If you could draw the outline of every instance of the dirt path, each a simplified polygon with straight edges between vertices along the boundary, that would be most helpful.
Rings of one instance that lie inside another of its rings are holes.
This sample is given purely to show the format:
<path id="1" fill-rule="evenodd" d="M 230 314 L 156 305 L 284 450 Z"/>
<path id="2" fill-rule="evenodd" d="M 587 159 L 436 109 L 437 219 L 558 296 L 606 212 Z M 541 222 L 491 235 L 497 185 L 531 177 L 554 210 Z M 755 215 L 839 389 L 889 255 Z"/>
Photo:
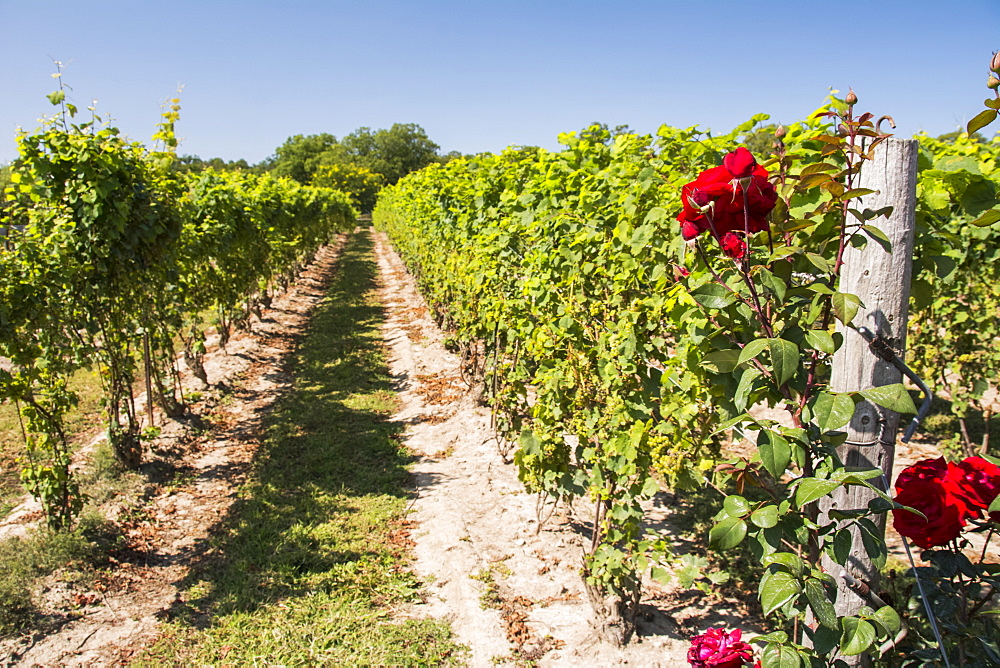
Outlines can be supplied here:
<path id="1" fill-rule="evenodd" d="M 239 333 L 227 342 L 226 351 L 216 350 L 205 356 L 209 382 L 224 392 L 206 392 L 206 399 L 195 407 L 195 414 L 207 419 L 194 424 L 168 423 L 154 447 L 156 454 L 144 468 L 155 480 L 155 466 L 172 466 L 176 474 L 171 485 L 150 485 L 147 498 L 127 510 L 137 517 L 133 520 L 118 519 L 128 528 L 129 558 L 119 560 L 113 573 L 97 582 L 95 590 L 81 591 L 55 577 L 45 595 L 50 620 L 47 631 L 0 642 L 0 665 L 33 666 L 118 666 L 155 635 L 159 620 L 178 598 L 178 587 L 191 565 L 209 553 L 209 533 L 227 513 L 257 448 L 262 417 L 290 380 L 283 366 L 312 310 L 323 298 L 340 246 L 325 247 L 288 292 L 276 299 L 262 321 L 253 323 L 253 334 Z"/>
<path id="2" fill-rule="evenodd" d="M 399 259 L 379 234 L 376 249 L 389 316 L 385 329 L 393 374 L 398 378 L 402 407 L 396 418 L 409 424 L 404 443 L 421 456 L 414 469 L 418 497 L 413 512 L 417 572 L 428 585 L 424 603 L 410 613 L 448 619 L 460 641 L 470 646 L 472 666 L 491 666 L 504 657 L 509 661 L 537 661 L 540 666 L 684 666 L 690 630 L 682 628 L 683 620 L 697 607 L 699 616 L 707 612 L 697 599 L 684 601 L 651 582 L 646 584 L 636 639 L 622 650 L 597 640 L 590 626 L 591 612 L 580 576 L 583 536 L 580 528 L 586 513 L 562 509 L 539 531 L 535 497 L 526 493 L 517 478 L 515 465 L 503 463 L 491 430 L 488 409 L 479 406 L 460 378 L 459 359 L 444 348 L 441 335 Z M 712 604 L 713 622 L 740 624 L 724 606 Z M 664 514 L 664 508 L 650 507 L 651 515 Z"/>

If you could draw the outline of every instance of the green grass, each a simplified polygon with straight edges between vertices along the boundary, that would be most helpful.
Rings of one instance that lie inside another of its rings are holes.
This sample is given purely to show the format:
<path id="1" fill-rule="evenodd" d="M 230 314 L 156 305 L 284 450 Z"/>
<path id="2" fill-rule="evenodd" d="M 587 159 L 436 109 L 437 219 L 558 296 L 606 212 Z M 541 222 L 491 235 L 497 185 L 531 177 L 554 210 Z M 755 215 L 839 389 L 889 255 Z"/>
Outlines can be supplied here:
<path id="1" fill-rule="evenodd" d="M 135 660 L 137 665 L 439 665 L 461 660 L 462 650 L 452 642 L 448 625 L 435 621 L 399 620 L 391 610 L 413 599 L 420 585 L 405 567 L 408 557 L 397 537 L 408 499 L 408 454 L 397 445 L 401 426 L 386 420 L 396 407 L 379 331 L 385 313 L 373 295 L 375 270 L 369 235 L 355 235 L 344 250 L 326 300 L 317 310 L 295 356 L 295 387 L 280 401 L 269 418 L 264 440 L 251 476 L 214 542 L 213 556 L 195 568 L 183 586 L 182 600 L 171 612 L 172 620 L 158 641 Z"/>

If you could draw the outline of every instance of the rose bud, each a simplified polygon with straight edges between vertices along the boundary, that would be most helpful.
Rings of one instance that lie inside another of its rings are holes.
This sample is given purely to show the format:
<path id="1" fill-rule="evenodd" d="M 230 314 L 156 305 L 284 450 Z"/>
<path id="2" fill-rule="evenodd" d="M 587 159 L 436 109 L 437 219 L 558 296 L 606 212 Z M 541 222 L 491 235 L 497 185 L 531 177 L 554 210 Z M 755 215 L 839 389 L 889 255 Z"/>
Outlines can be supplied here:
<path id="1" fill-rule="evenodd" d="M 858 97 L 851 88 L 844 101 L 850 106 L 855 105 L 858 101 Z"/>
<path id="2" fill-rule="evenodd" d="M 775 138 L 779 140 L 783 140 L 783 139 L 787 134 L 787 130 L 784 126 L 779 124 L 774 133 Z"/>
<path id="3" fill-rule="evenodd" d="M 995 73 L 1000 74 L 1000 52 L 993 53 L 990 69 Z"/>
<path id="4" fill-rule="evenodd" d="M 711 196 L 703 190 L 698 188 L 693 188 L 690 193 L 689 201 L 694 208 L 703 212 L 707 210 L 712 201 Z"/>
<path id="5" fill-rule="evenodd" d="M 987 83 L 987 87 L 991 89 L 996 90 L 1000 87 L 1000 80 L 995 76 L 990 76 Z"/>

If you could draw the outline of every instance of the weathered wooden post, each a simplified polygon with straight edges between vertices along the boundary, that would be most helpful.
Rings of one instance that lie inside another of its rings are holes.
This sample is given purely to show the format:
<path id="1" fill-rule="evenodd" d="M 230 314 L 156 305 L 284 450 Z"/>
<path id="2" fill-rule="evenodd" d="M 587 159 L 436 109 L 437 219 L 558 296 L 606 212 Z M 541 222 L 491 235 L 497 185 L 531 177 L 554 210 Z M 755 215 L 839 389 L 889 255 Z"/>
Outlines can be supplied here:
<path id="1" fill-rule="evenodd" d="M 876 190 L 875 194 L 864 196 L 858 208 L 876 210 L 889 206 L 893 208 L 891 216 L 872 221 L 891 241 L 891 254 L 872 239 L 861 249 L 850 246 L 845 251 L 839 292 L 857 295 L 863 304 L 853 322 L 854 327 L 865 328 L 885 341 L 901 359 L 904 354 L 915 225 L 915 194 L 918 141 L 890 138 L 876 147 L 874 159 L 863 166 L 858 187 Z M 838 451 L 846 467 L 862 469 L 880 468 L 890 480 L 900 415 L 862 400 L 847 428 L 847 441 Z M 901 371 L 872 352 L 867 341 L 854 328 L 841 328 L 845 342 L 834 356 L 830 389 L 835 392 L 852 392 L 902 382 Z M 850 555 L 844 568 L 824 556 L 822 567 L 838 581 L 837 616 L 853 615 L 863 605 L 873 605 L 848 587 L 843 576 L 844 571 L 877 591 L 878 570 L 871 561 L 855 526 Z M 874 493 L 861 486 L 837 489 L 832 499 L 820 504 L 821 516 L 825 517 L 831 508 L 845 510 L 866 508 Z M 842 657 L 850 665 L 869 665 L 869 657 Z M 872 483 L 882 486 L 877 478 Z"/>

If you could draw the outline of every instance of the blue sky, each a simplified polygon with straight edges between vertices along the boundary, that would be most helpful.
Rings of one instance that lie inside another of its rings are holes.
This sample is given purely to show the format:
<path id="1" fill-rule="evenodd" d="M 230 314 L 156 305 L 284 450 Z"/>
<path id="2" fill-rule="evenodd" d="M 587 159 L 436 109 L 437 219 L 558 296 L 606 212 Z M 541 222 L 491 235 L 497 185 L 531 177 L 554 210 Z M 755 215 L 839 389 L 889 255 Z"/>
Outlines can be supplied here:
<path id="1" fill-rule="evenodd" d="M 871 0 L 857 3 L 781 2 L 594 1 L 370 0 L 365 2 L 176 0 L 88 1 L 0 0 L 0 164 L 16 157 L 16 128 L 33 129 L 51 108 L 44 96 L 55 88 L 53 59 L 64 62 L 70 99 L 83 109 L 96 99 L 98 110 L 132 139 L 148 142 L 163 104 L 181 84 L 180 153 L 259 162 L 291 135 L 327 132 L 340 137 L 363 125 L 380 129 L 396 122 L 420 124 L 444 152 L 498 151 L 511 144 L 557 147 L 556 135 L 598 121 L 652 133 L 661 123 L 726 130 L 761 111 L 786 124 L 802 118 L 822 103 L 829 88 L 857 91 L 860 109 L 895 117 L 901 137 L 922 129 L 934 135 L 954 130 L 982 109 L 989 58 L 1000 46 L 1000 0 Z"/>

